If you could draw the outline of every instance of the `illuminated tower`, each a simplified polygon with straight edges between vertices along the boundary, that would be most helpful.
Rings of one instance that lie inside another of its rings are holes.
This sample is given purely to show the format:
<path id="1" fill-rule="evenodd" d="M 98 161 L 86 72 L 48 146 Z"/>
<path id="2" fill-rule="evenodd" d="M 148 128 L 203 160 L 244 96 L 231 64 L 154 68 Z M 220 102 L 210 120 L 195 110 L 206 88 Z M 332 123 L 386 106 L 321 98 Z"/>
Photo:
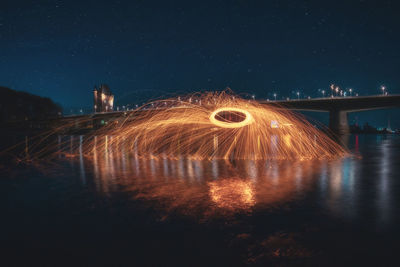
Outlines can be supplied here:
<path id="1" fill-rule="evenodd" d="M 93 95 L 94 93 L 94 112 L 109 112 L 113 111 L 113 107 L 114 97 L 109 88 L 107 84 L 101 84 L 99 88 L 98 89 L 96 85 L 94 88 Z"/>

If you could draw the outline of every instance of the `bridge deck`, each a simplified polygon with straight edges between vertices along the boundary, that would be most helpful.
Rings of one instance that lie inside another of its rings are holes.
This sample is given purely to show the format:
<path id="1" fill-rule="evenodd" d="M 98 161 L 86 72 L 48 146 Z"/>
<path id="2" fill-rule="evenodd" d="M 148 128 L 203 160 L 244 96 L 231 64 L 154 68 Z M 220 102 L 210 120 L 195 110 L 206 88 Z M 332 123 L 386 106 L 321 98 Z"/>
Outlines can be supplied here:
<path id="1" fill-rule="evenodd" d="M 337 110 L 351 112 L 378 109 L 385 108 L 400 107 L 400 95 L 392 95 L 386 96 L 381 95 L 377 96 L 348 97 L 332 97 L 309 99 L 299 99 L 284 101 L 261 101 L 261 103 L 276 105 L 291 109 L 299 110 L 314 111 L 323 111 L 328 112 Z"/>

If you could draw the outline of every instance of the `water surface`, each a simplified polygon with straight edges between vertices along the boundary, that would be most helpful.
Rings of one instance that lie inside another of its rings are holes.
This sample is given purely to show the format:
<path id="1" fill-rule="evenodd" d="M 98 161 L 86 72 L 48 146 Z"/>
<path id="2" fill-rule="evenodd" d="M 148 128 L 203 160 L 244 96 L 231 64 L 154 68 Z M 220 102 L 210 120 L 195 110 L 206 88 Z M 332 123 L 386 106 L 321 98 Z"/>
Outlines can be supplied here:
<path id="1" fill-rule="evenodd" d="M 284 265 L 304 264 L 317 265 L 392 264 L 396 258 L 396 242 L 400 234 L 397 226 L 399 222 L 400 170 L 400 136 L 360 135 L 348 137 L 349 147 L 355 156 L 331 161 L 217 161 L 198 161 L 183 159 L 142 159 L 123 151 L 110 151 L 104 155 L 61 157 L 55 161 L 38 164 L 2 163 L 0 184 L 2 200 L 0 204 L 3 254 L 17 265 L 118 265 L 127 266 L 140 265 L 183 265 L 188 266 L 221 265 Z M 78 145 L 83 142 L 84 136 L 68 136 L 61 139 Z"/>

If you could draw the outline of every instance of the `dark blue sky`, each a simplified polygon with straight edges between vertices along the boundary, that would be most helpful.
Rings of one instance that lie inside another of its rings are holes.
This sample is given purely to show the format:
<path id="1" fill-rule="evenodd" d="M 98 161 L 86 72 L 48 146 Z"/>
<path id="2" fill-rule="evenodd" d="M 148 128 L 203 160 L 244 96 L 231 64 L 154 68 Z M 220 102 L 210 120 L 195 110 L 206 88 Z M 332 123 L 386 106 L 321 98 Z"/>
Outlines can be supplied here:
<path id="1" fill-rule="evenodd" d="M 259 98 L 266 98 L 275 91 L 282 96 L 291 96 L 291 92 L 300 90 L 307 95 L 316 95 L 319 88 L 327 88 L 333 82 L 345 88 L 350 87 L 362 94 L 376 94 L 381 84 L 386 84 L 390 93 L 399 93 L 400 47 L 400 30 L 399 7 L 396 1 L 243 1 L 79 1 L 16 1 L 2 0 L 0 9 L 0 85 L 49 97 L 65 106 L 91 106 L 93 84 L 108 83 L 116 96 L 116 105 L 126 102 L 134 102 L 136 98 L 159 97 L 174 92 L 190 92 L 205 89 L 222 89 L 229 85 L 235 92 L 254 94 Z"/>

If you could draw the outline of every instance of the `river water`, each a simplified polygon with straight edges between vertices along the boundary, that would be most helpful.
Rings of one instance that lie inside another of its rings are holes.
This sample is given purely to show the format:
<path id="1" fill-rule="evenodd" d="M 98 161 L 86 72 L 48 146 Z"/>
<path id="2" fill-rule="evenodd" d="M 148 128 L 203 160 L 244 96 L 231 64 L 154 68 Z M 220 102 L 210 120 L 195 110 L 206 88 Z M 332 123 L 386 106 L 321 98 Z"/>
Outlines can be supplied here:
<path id="1" fill-rule="evenodd" d="M 56 266 L 105 266 L 177 265 L 188 266 L 235 266 L 248 265 L 289 266 L 302 264 L 323 266 L 352 265 L 395 265 L 400 218 L 400 137 L 387 135 L 351 135 L 346 142 L 354 156 L 330 161 L 198 161 L 183 159 L 141 159 L 111 150 L 103 156 L 86 157 L 82 155 L 66 157 L 38 164 L 27 164 L 4 160 L 0 166 L 1 251 L 3 262 L 11 262 L 15 265 Z M 84 136 L 64 137 L 76 144 L 83 141 Z"/>

